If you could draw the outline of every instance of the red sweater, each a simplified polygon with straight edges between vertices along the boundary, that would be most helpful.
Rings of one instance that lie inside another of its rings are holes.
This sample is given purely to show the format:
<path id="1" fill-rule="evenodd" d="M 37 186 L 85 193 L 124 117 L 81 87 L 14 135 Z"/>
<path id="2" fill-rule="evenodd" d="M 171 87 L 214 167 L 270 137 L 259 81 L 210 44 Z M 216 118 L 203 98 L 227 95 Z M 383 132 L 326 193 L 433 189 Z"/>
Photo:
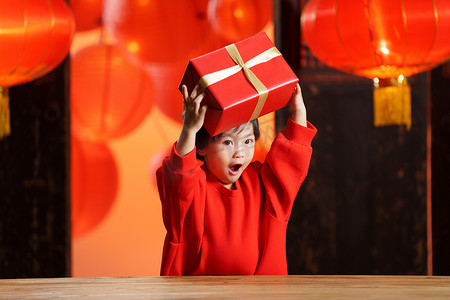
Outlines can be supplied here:
<path id="1" fill-rule="evenodd" d="M 164 244 L 161 271 L 161 275 L 220 275 L 287 274 L 286 249 L 286 230 L 293 203 L 300 187 L 308 171 L 312 151 L 311 142 L 317 130 L 309 122 L 306 128 L 289 119 L 286 129 L 277 134 L 264 163 L 254 162 L 250 164 L 236 183 L 236 190 L 229 190 L 218 181 L 209 176 L 204 167 L 200 167 L 196 159 L 195 150 L 183 157 L 178 156 L 173 146 L 170 156 L 165 159 L 161 168 L 157 170 L 158 188 L 162 204 L 163 219 L 167 232 Z"/>

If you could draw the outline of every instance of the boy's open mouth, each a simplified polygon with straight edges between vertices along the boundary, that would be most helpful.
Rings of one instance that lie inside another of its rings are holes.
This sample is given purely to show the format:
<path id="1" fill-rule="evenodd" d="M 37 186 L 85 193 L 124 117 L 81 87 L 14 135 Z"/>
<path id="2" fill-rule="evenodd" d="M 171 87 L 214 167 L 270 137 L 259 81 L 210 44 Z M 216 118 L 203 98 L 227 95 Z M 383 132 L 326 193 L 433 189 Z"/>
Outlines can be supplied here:
<path id="1" fill-rule="evenodd" d="M 229 169 L 232 174 L 236 174 L 240 172 L 239 171 L 242 166 L 242 164 L 236 164 L 231 166 L 230 165 Z"/>

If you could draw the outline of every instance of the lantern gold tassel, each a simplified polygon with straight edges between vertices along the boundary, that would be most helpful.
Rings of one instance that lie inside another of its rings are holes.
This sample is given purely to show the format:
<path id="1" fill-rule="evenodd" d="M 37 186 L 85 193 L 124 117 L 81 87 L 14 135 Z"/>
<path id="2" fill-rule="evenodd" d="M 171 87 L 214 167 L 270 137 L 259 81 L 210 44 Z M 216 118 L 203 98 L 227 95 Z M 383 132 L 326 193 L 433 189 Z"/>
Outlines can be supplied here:
<path id="1" fill-rule="evenodd" d="M 7 136 L 9 136 L 11 132 L 10 125 L 10 120 L 9 101 L 9 97 L 8 88 L 0 86 L 0 140 Z"/>
<path id="2" fill-rule="evenodd" d="M 374 78 L 373 102 L 374 106 L 374 125 L 377 126 L 400 125 L 405 125 L 407 130 L 410 130 L 411 126 L 411 88 L 404 76 L 401 75 L 397 78 L 390 78 L 384 79 L 378 78 Z"/>

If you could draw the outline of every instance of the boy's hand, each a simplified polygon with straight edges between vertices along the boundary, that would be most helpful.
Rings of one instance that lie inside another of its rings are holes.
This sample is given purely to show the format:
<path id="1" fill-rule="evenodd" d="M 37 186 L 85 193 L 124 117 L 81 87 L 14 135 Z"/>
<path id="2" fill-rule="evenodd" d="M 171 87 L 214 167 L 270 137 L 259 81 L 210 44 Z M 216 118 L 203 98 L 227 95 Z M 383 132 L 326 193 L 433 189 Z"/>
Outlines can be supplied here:
<path id="1" fill-rule="evenodd" d="M 297 82 L 297 84 L 291 98 L 289 102 L 289 104 L 291 111 L 291 118 L 297 123 L 301 125 L 306 127 L 307 125 L 307 117 L 306 108 L 303 99 L 300 86 Z"/>
<path id="2" fill-rule="evenodd" d="M 200 92 L 199 94 L 200 88 L 197 84 L 189 96 L 187 88 L 184 84 L 182 87 L 183 101 L 184 102 L 183 107 L 182 117 L 183 121 L 183 129 L 197 133 L 203 125 L 204 120 L 207 108 L 206 105 L 201 106 L 201 102 L 206 94 Z"/>
<path id="3" fill-rule="evenodd" d="M 189 96 L 187 88 L 184 84 L 182 87 L 183 100 L 184 102 L 182 115 L 183 123 L 182 127 L 181 132 L 176 145 L 176 149 L 179 155 L 183 156 L 189 153 L 194 149 L 195 145 L 195 140 L 196 134 L 200 129 L 203 125 L 207 108 L 207 105 L 201 105 L 201 102 L 206 94 L 200 92 L 200 87 L 197 85 Z"/>

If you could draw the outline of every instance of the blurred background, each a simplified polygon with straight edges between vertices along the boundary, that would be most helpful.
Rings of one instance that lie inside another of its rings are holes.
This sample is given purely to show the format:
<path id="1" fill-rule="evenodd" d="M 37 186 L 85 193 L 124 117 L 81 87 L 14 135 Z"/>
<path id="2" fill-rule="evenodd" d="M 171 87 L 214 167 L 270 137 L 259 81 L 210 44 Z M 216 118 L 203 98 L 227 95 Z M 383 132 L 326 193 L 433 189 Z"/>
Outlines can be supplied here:
<path id="1" fill-rule="evenodd" d="M 7 134 L 0 138 L 0 278 L 32 277 L 158 276 L 165 233 L 154 172 L 180 133 L 182 102 L 178 87 L 188 60 L 264 31 L 275 44 L 299 77 L 308 110 L 308 119 L 320 130 L 313 143 L 314 151 L 309 175 L 298 195 L 289 225 L 287 246 L 289 274 L 450 274 L 450 225 L 449 176 L 450 158 L 450 106 L 449 102 L 450 6 L 442 1 L 349 1 L 338 6 L 338 1 L 301 0 L 98 0 L 44 1 L 34 0 L 15 4 L 0 0 L 0 48 L 0 89 L 10 112 Z M 260 118 L 262 136 L 257 146 L 256 159 L 263 160 L 277 131 L 283 127 L 289 115 L 286 108 Z"/>

